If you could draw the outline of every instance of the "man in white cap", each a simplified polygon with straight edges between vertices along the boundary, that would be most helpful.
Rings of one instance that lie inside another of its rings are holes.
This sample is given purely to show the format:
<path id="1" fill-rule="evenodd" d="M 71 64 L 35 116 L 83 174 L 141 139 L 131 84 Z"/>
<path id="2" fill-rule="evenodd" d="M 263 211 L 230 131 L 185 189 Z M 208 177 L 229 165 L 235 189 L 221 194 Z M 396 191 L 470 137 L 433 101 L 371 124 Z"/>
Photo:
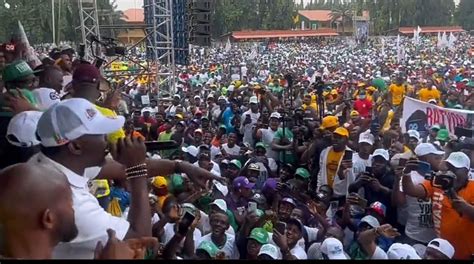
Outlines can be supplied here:
<path id="1" fill-rule="evenodd" d="M 6 147 L 9 155 L 0 161 L 1 167 L 6 167 L 18 163 L 25 162 L 39 151 L 40 142 L 36 136 L 36 130 L 38 122 L 43 112 L 33 111 L 24 111 L 14 116 L 10 121 L 7 128 L 6 139 L 9 143 Z"/>
<path id="2" fill-rule="evenodd" d="M 276 112 L 273 112 L 270 116 L 269 124 L 269 128 L 259 128 L 261 129 L 256 128 L 255 137 L 257 141 L 261 141 L 265 146 L 266 150 L 266 156 L 275 160 L 278 160 L 279 156 L 278 157 L 278 152 L 273 150 L 271 146 L 271 144 L 278 129 L 280 125 L 280 121 L 281 117 L 280 113 Z"/>
<path id="3" fill-rule="evenodd" d="M 123 117 L 112 118 L 106 117 L 96 110 L 93 104 L 84 99 L 75 98 L 63 101 L 48 109 L 41 117 L 38 123 L 37 132 L 42 144 L 41 153 L 32 157 L 28 163 L 53 167 L 65 174 L 71 186 L 73 194 L 73 206 L 75 213 L 75 219 L 79 232 L 78 236 L 71 242 L 58 245 L 53 254 L 55 258 L 93 259 L 95 246 L 99 241 L 105 244 L 108 238 L 106 231 L 110 228 L 115 231 L 118 239 L 128 238 L 151 235 L 151 218 L 148 197 L 146 193 L 147 186 L 146 176 L 141 172 L 134 170 L 141 167 L 145 173 L 147 169 L 145 162 L 145 147 L 142 141 L 128 138 L 126 145 L 120 140 L 120 152 L 114 151 L 114 158 L 126 167 L 130 173 L 137 172 L 126 176 L 131 186 L 131 195 L 135 201 L 131 203 L 129 217 L 130 223 L 126 220 L 109 214 L 101 208 L 96 198 L 89 192 L 88 181 L 97 177 L 101 168 L 105 163 L 107 144 L 105 135 L 121 128 L 125 122 Z"/>
<path id="4" fill-rule="evenodd" d="M 261 246 L 257 259 L 260 260 L 281 260 L 282 258 L 281 253 L 278 247 L 272 244 L 266 244 Z"/>
<path id="5" fill-rule="evenodd" d="M 461 152 L 452 152 L 445 162 L 448 171 L 442 175 L 436 175 L 433 181 L 426 180 L 421 184 L 414 184 L 409 174 L 405 172 L 402 178 L 403 191 L 408 195 L 421 199 L 431 198 L 432 202 L 433 219 L 435 231 L 439 237 L 449 240 L 456 250 L 454 257 L 456 259 L 470 259 L 474 248 L 472 241 L 474 234 L 474 195 L 474 181 L 470 181 L 468 176 L 470 165 L 470 160 L 468 156 Z M 418 166 L 418 162 L 408 162 L 406 167 L 414 167 Z"/>
<path id="6" fill-rule="evenodd" d="M 361 173 L 365 172 L 366 167 L 371 167 L 372 164 L 371 157 L 370 157 L 373 151 L 374 140 L 374 136 L 370 132 L 368 129 L 367 131 L 359 135 L 359 143 L 358 141 L 359 151 L 353 154 L 353 159 L 352 157 L 354 174 L 356 177 Z"/>
<path id="7" fill-rule="evenodd" d="M 403 237 L 403 242 L 412 245 L 419 243 L 427 245 L 426 244 L 437 236 L 433 228 L 432 207 L 432 203 L 431 199 L 420 199 L 405 195 L 405 193 L 400 190 L 400 179 L 403 167 L 399 167 L 396 174 L 397 178 L 393 190 L 393 197 L 395 202 L 398 207 L 403 207 L 407 215 L 405 226 L 405 233 L 406 237 Z M 430 164 L 431 168 L 427 173 L 431 173 L 433 171 L 439 171 L 441 167 L 444 152 L 439 150 L 431 143 L 422 143 L 415 148 L 415 153 L 420 161 Z M 410 172 L 411 181 L 415 184 L 422 184 L 425 180 L 425 175 L 419 174 L 424 172 L 416 170 Z"/>
<path id="8" fill-rule="evenodd" d="M 421 142 L 421 138 L 419 132 L 415 130 L 410 130 L 408 132 L 407 130 L 408 139 L 407 146 L 414 154 L 414 151 L 417 145 Z"/>
<path id="9" fill-rule="evenodd" d="M 378 201 L 387 206 L 387 213 L 386 218 L 389 223 L 395 224 L 396 218 L 396 209 L 391 206 L 391 196 L 393 184 L 395 176 L 389 165 L 390 157 L 388 151 L 384 149 L 376 149 L 372 155 L 372 172 L 365 173 L 357 178 L 356 181 L 349 186 L 349 193 L 357 193 L 362 187 L 364 190 L 364 195 L 369 204 L 371 204 Z"/>
<path id="10" fill-rule="evenodd" d="M 241 118 L 241 122 L 240 131 L 244 136 L 243 137 L 243 142 L 252 145 L 254 144 L 253 133 L 253 129 L 255 125 L 260 117 L 260 114 L 258 106 L 258 99 L 256 96 L 252 96 L 249 101 L 250 109 L 242 114 Z"/>
<path id="11" fill-rule="evenodd" d="M 423 259 L 432 260 L 445 260 L 452 259 L 455 254 L 455 249 L 451 244 L 450 242 L 444 239 L 436 238 L 429 242 L 424 255 Z"/>

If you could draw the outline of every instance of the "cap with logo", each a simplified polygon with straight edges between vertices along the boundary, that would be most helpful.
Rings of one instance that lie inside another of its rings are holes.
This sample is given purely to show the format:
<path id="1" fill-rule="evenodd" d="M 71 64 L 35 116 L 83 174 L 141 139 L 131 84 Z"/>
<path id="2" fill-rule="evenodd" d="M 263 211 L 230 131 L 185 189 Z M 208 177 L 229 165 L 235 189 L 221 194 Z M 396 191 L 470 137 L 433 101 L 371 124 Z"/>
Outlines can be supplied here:
<path id="1" fill-rule="evenodd" d="M 269 256 L 270 257 L 274 260 L 277 260 L 282 259 L 281 253 L 278 247 L 272 244 L 266 244 L 262 246 L 261 246 L 258 256 L 265 255 Z"/>
<path id="2" fill-rule="evenodd" d="M 364 132 L 366 133 L 361 133 L 359 136 L 359 143 L 366 143 L 370 145 L 373 145 L 375 140 L 374 141 L 374 136 L 369 132 Z"/>
<path id="3" fill-rule="evenodd" d="M 339 121 L 337 117 L 335 116 L 327 116 L 323 118 L 322 125 L 319 127 L 322 129 L 326 129 L 335 127 L 339 126 Z"/>
<path id="4" fill-rule="evenodd" d="M 387 252 L 388 259 L 403 260 L 409 259 L 413 259 L 420 260 L 421 259 L 414 248 L 407 244 L 395 243 L 390 246 L 390 247 Z"/>
<path id="5" fill-rule="evenodd" d="M 279 119 L 281 118 L 281 114 L 277 112 L 273 112 L 270 116 L 270 118 L 274 118 Z"/>
<path id="6" fill-rule="evenodd" d="M 253 163 L 249 165 L 248 170 L 252 170 L 260 172 L 260 166 L 258 164 L 254 163 Z"/>
<path id="7" fill-rule="evenodd" d="M 320 248 L 321 252 L 325 254 L 330 260 L 346 260 L 347 258 L 344 252 L 342 243 L 338 239 L 330 237 L 331 238 L 326 238 L 322 243 Z"/>
<path id="8" fill-rule="evenodd" d="M 123 127 L 125 120 L 123 116 L 111 117 L 106 117 L 97 110 L 93 104 L 86 100 L 81 98 L 72 98 L 60 102 L 54 105 L 44 112 L 38 123 L 37 132 L 43 146 L 48 147 L 54 147 L 64 145 L 69 142 L 85 135 L 105 135 L 117 131 Z"/>
<path id="9" fill-rule="evenodd" d="M 240 177 L 235 178 L 233 182 L 233 185 L 235 189 L 240 188 L 252 189 L 255 185 L 255 184 L 250 182 L 247 177 L 242 176 L 238 176 Z"/>
<path id="10" fill-rule="evenodd" d="M 440 252 L 446 256 L 451 260 L 455 253 L 455 249 L 450 242 L 444 239 L 436 238 L 429 242 L 427 247 L 430 248 L 434 249 Z"/>
<path id="11" fill-rule="evenodd" d="M 10 121 L 7 128 L 6 138 L 10 144 L 18 147 L 22 147 L 26 148 L 36 146 L 40 144 L 36 136 L 36 132 L 39 121 L 43 113 L 38 111 L 24 111 L 14 116 Z"/>
<path id="12" fill-rule="evenodd" d="M 253 228 L 248 238 L 249 239 L 253 239 L 263 245 L 269 243 L 269 235 L 267 231 L 265 229 L 261 228 Z"/>
<path id="13" fill-rule="evenodd" d="M 386 215 L 386 206 L 382 203 L 377 201 L 377 202 L 372 203 L 368 209 L 368 211 L 371 211 L 376 213 L 382 217 L 385 217 Z"/>
<path id="14" fill-rule="evenodd" d="M 431 154 L 438 155 L 444 155 L 444 151 L 441 151 L 436 148 L 433 144 L 429 143 L 420 143 L 415 149 L 415 154 L 419 157 L 420 157 Z"/>
<path id="15" fill-rule="evenodd" d="M 445 161 L 450 164 L 456 168 L 461 169 L 459 168 L 464 168 L 468 170 L 470 169 L 470 159 L 465 153 L 461 152 L 454 152 L 450 154 L 450 156 Z"/>
<path id="16" fill-rule="evenodd" d="M 37 102 L 37 109 L 41 111 L 46 111 L 48 108 L 57 103 L 60 102 L 60 96 L 54 89 L 46 88 L 37 88 L 32 91 L 32 93 L 35 97 Z"/>
<path id="17" fill-rule="evenodd" d="M 391 160 L 390 159 L 390 156 L 388 151 L 384 149 L 377 149 L 377 151 L 376 149 L 372 155 L 372 158 L 377 157 L 381 157 L 385 159 L 387 161 Z"/>
<path id="18" fill-rule="evenodd" d="M 215 258 L 219 250 L 217 246 L 211 241 L 202 241 L 199 245 L 196 250 L 201 250 L 206 252 L 211 258 Z"/>
<path id="19" fill-rule="evenodd" d="M 4 70 L 3 68 L 2 78 L 4 82 L 9 82 L 14 81 L 21 80 L 37 72 L 38 71 L 33 71 L 26 61 L 21 60 L 17 60 L 5 66 Z"/>
<path id="20" fill-rule="evenodd" d="M 303 179 L 307 179 L 311 176 L 310 175 L 309 171 L 305 168 L 298 168 L 295 173 L 295 175 L 297 175 L 303 178 Z"/>
<path id="21" fill-rule="evenodd" d="M 226 212 L 227 210 L 227 206 L 226 202 L 222 199 L 218 199 L 214 200 L 211 204 L 210 202 L 210 205 L 214 205 L 218 207 L 221 211 Z"/>

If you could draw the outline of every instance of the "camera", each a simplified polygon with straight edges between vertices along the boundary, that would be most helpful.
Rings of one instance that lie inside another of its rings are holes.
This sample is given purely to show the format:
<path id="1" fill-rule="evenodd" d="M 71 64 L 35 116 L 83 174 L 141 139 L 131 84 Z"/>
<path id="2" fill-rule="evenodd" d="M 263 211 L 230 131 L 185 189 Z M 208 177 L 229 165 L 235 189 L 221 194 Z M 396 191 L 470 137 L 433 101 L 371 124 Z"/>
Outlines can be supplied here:
<path id="1" fill-rule="evenodd" d="M 432 184 L 433 187 L 438 188 L 444 191 L 448 191 L 452 189 L 453 189 L 456 176 L 455 174 L 449 171 L 447 172 L 440 172 L 433 175 Z"/>

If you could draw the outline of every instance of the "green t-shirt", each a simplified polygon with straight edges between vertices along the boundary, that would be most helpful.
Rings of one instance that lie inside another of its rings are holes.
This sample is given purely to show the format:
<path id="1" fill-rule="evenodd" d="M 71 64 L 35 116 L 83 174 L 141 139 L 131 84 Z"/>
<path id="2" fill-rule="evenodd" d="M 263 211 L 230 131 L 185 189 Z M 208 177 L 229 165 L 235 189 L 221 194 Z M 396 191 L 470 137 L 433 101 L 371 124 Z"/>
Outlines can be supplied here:
<path id="1" fill-rule="evenodd" d="M 20 90 L 27 100 L 34 106 L 38 105 L 37 104 L 37 101 L 35 97 L 31 91 L 26 89 L 20 89 Z M 13 113 L 5 110 L 3 108 L 5 105 L 4 95 L 0 95 L 0 108 L 1 106 L 0 112 L 0 116 L 5 117 L 13 117 L 14 115 Z M 17 93 L 16 90 L 11 90 L 11 92 L 15 94 Z"/>
<path id="2" fill-rule="evenodd" d="M 280 151 L 279 156 L 279 161 L 282 162 L 289 163 L 293 164 L 296 160 L 296 157 L 291 149 L 286 151 Z M 284 137 L 288 139 L 290 143 L 292 143 L 294 137 L 293 133 L 290 128 L 285 128 L 285 133 Z M 283 137 L 283 129 L 279 127 L 274 136 L 274 139 L 281 140 Z"/>
<path id="3" fill-rule="evenodd" d="M 160 142 L 165 141 L 169 141 L 171 140 L 172 132 L 168 133 L 166 131 L 159 133 L 158 141 Z M 167 159 L 171 157 L 175 150 L 162 150 L 161 149 L 160 154 L 163 159 Z"/>

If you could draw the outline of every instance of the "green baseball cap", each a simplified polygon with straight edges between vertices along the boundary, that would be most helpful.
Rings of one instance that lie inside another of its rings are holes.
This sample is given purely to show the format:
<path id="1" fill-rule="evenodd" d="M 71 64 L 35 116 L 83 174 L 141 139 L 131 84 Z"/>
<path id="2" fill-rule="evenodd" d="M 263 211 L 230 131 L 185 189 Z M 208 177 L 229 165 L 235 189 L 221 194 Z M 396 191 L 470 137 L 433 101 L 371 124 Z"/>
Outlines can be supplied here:
<path id="1" fill-rule="evenodd" d="M 262 148 L 266 148 L 264 143 L 262 142 L 260 142 L 256 144 L 255 147 L 256 148 L 261 147 Z"/>
<path id="2" fill-rule="evenodd" d="M 217 254 L 219 249 L 218 248 L 213 242 L 209 241 L 204 241 L 200 243 L 197 249 L 198 250 L 202 250 L 208 253 L 211 258 L 215 258 Z"/>
<path id="3" fill-rule="evenodd" d="M 17 60 L 7 65 L 4 69 L 2 75 L 3 81 L 8 82 L 19 80 L 20 80 L 37 72 L 38 71 L 33 71 L 31 68 L 25 61 L 21 60 Z"/>
<path id="4" fill-rule="evenodd" d="M 232 164 L 239 168 L 240 170 L 242 167 L 242 165 L 240 161 L 235 159 L 233 160 L 232 161 L 231 159 L 230 164 Z"/>
<path id="5" fill-rule="evenodd" d="M 310 177 L 310 174 L 308 170 L 304 168 L 298 168 L 296 171 L 295 175 L 301 176 L 302 178 L 307 179 Z"/>
<path id="6" fill-rule="evenodd" d="M 268 233 L 265 229 L 261 228 L 253 228 L 248 239 L 253 239 L 260 243 L 261 244 L 267 244 L 269 241 L 269 237 Z"/>
<path id="7" fill-rule="evenodd" d="M 436 140 L 437 139 L 438 140 L 447 141 L 449 137 L 449 131 L 446 129 L 440 129 L 437 134 Z"/>

